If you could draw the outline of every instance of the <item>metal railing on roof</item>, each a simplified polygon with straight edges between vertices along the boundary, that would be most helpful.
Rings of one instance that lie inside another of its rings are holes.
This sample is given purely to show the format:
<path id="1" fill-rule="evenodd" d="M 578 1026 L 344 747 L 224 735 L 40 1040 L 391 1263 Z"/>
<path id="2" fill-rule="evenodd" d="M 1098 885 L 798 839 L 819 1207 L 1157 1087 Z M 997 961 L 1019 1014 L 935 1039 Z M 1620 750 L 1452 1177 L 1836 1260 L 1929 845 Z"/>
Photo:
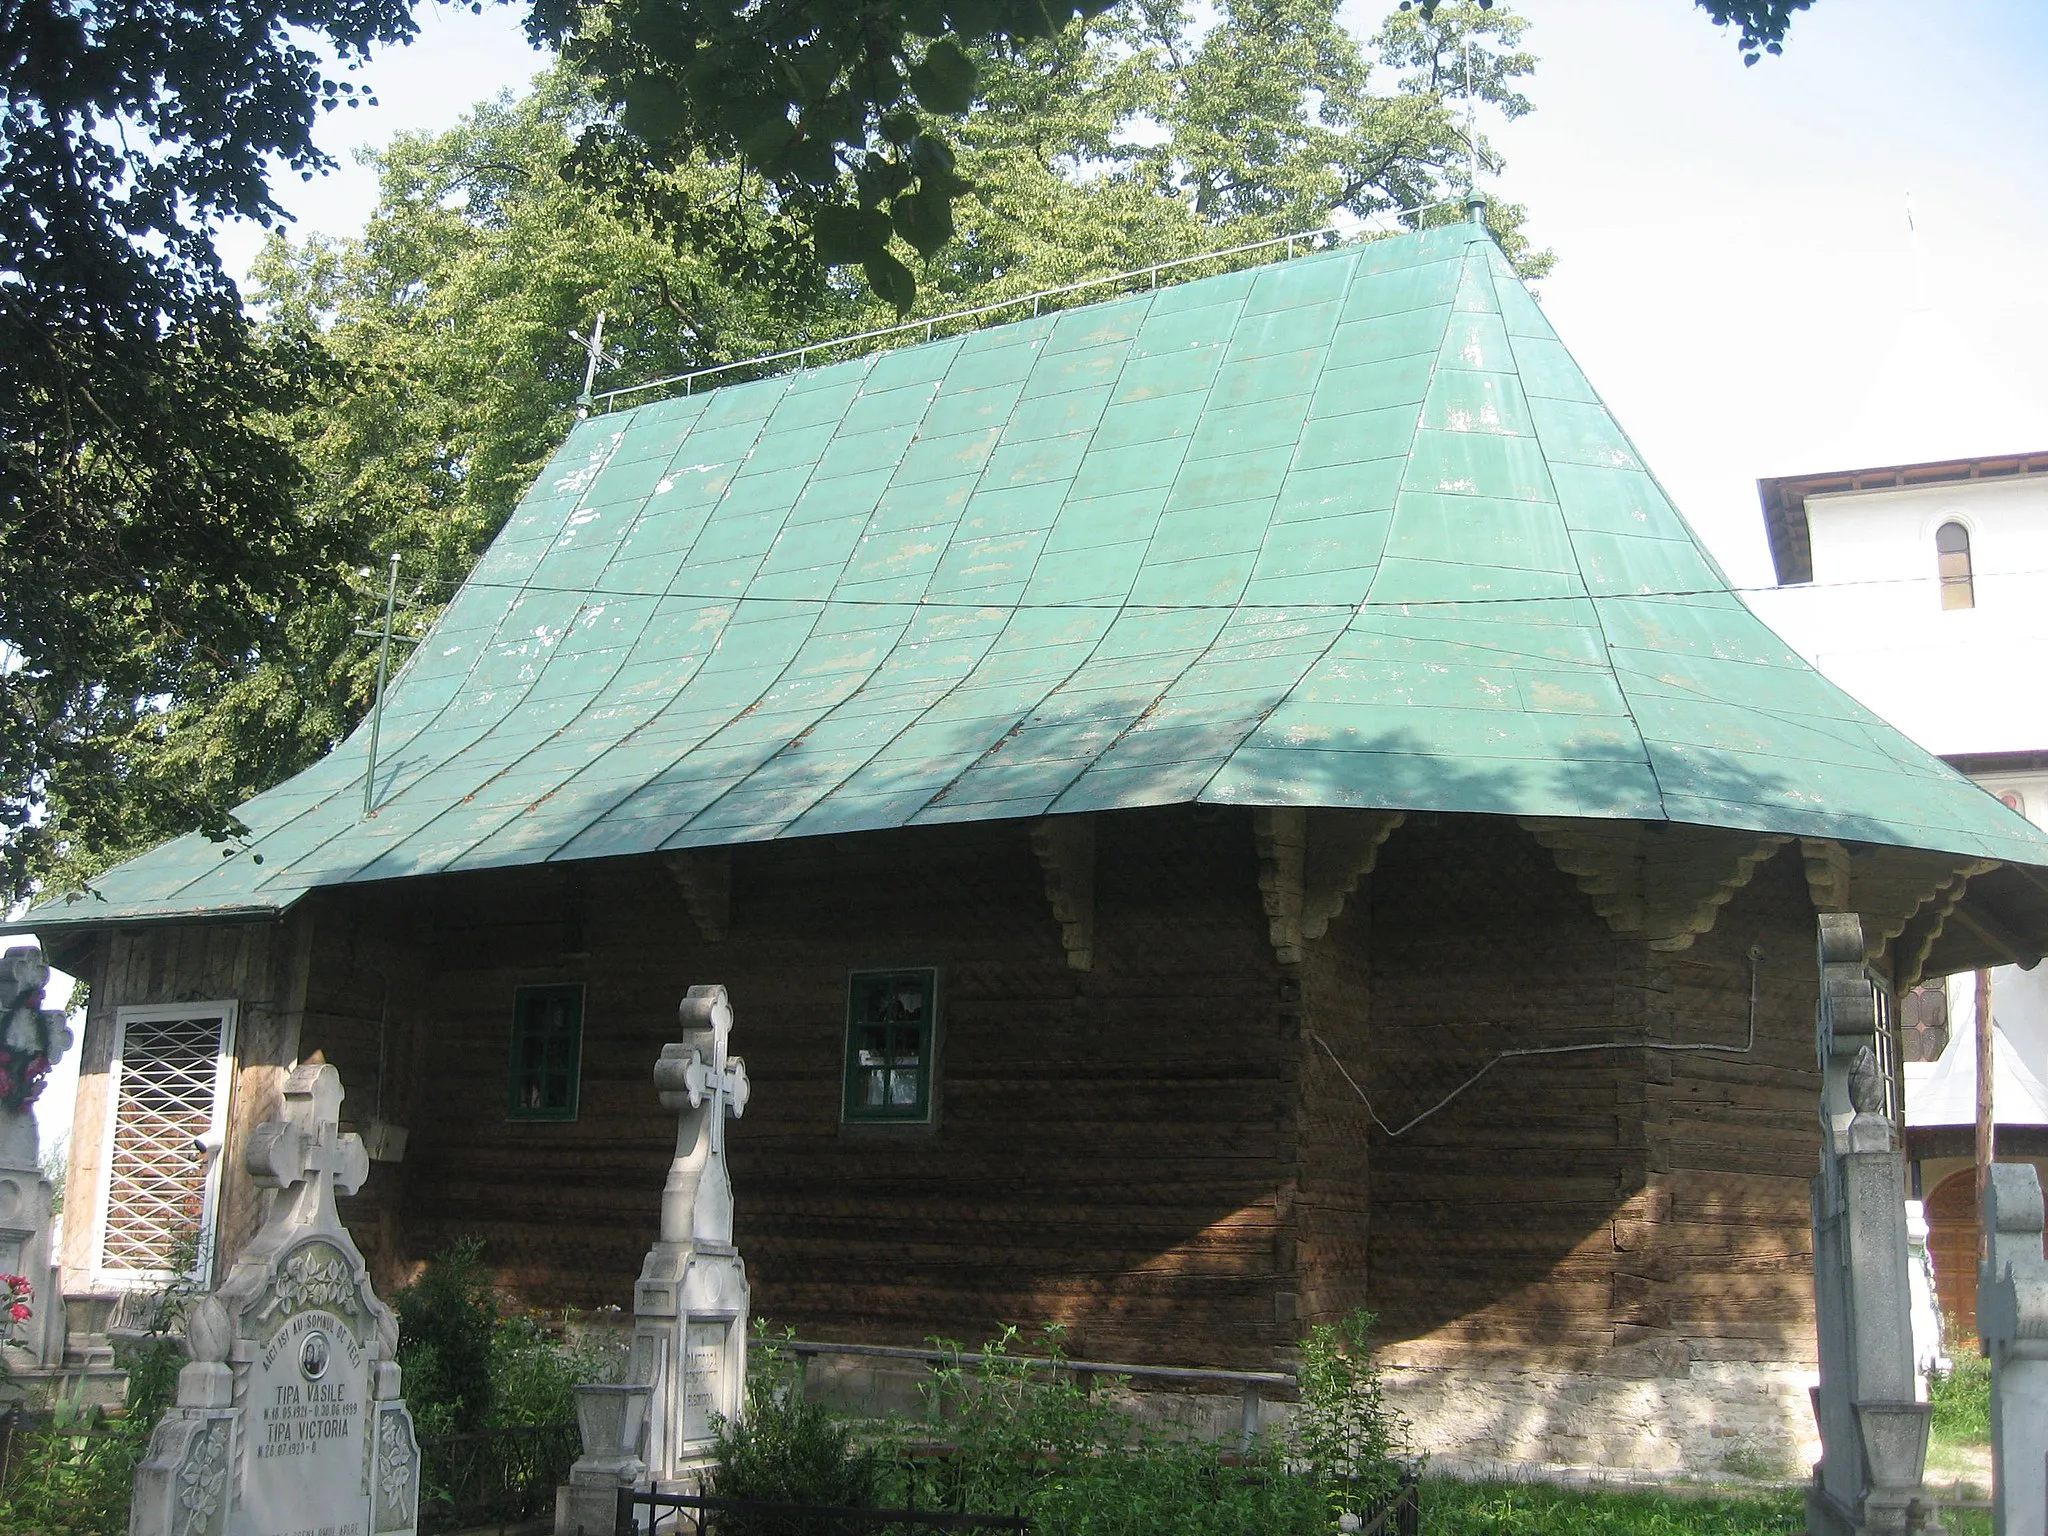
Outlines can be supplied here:
<path id="1" fill-rule="evenodd" d="M 1119 273 L 1082 280 L 931 317 L 839 336 L 768 354 L 711 366 L 592 394 L 593 414 L 607 414 L 626 398 L 678 387 L 687 396 L 699 380 L 793 361 L 799 371 L 809 366 L 810 356 L 864 343 L 887 345 L 890 341 L 929 341 L 937 338 L 939 328 L 980 320 L 1028 306 L 1032 318 L 1039 316 L 1047 302 L 1091 290 L 1144 281 L 1149 289 L 1157 289 L 1162 274 L 1285 246 L 1285 259 L 1292 259 L 1301 245 L 1313 250 L 1329 250 L 1367 235 L 1366 229 L 1348 237 L 1329 225 L 1316 230 L 1281 235 L 1241 245 L 1184 256 Z M 1470 194 L 1463 193 L 1411 208 L 1389 210 L 1375 217 L 1407 217 L 1470 201 Z"/>

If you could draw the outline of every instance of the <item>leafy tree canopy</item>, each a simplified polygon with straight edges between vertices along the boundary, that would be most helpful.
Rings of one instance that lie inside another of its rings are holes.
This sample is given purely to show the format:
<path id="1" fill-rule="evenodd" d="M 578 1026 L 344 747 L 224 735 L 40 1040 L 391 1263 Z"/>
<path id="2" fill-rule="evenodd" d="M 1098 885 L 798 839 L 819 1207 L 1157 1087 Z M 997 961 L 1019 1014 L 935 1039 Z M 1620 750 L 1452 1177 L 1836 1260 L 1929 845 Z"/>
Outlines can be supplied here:
<path id="1" fill-rule="evenodd" d="M 931 258 L 947 246 L 972 179 L 960 162 L 958 140 L 989 101 L 996 62 L 1074 42 L 1082 23 L 1107 12 L 1111 0 L 769 0 L 741 7 L 710 0 L 534 0 L 528 28 L 588 75 L 617 118 L 591 130 L 578 148 L 584 174 L 600 185 L 631 187 L 639 175 L 699 152 L 730 160 L 761 178 L 778 215 L 740 258 L 725 205 L 671 201 L 648 209 L 692 239 L 796 283 L 817 265 L 859 267 L 874 293 L 906 313 L 916 301 L 917 277 L 905 257 Z M 1695 0 L 1719 22 L 1740 24 L 1746 57 L 1779 49 L 1793 13 L 1812 0 Z M 1217 7 L 1235 28 L 1272 35 L 1295 27 L 1294 46 L 1312 54 L 1323 46 L 1310 12 L 1333 9 L 1278 0 L 1235 0 Z M 1475 32 L 1494 0 L 1400 0 L 1418 34 L 1449 22 Z M 1319 96 L 1292 102 L 1298 130 L 1342 130 L 1347 103 Z M 1137 5 L 1153 34 L 1189 32 L 1190 7 L 1164 0 Z M 1433 85 L 1440 97 L 1457 93 L 1462 83 L 1441 76 Z M 1219 71 L 1233 67 L 1225 55 L 1206 49 Z M 1227 195 L 1227 174 L 1209 192 Z"/>
<path id="2" fill-rule="evenodd" d="M 262 420 L 303 400 L 328 369 L 321 348 L 284 332 L 254 337 L 213 251 L 209 228 L 220 218 L 276 216 L 265 178 L 273 158 L 309 176 L 326 164 L 309 135 L 320 110 L 352 96 L 289 29 L 322 38 L 348 57 L 412 31 L 409 0 L 295 0 L 283 6 L 191 0 L 0 0 L 0 619 L 0 887 L 13 896 L 48 856 L 54 821 L 107 816 L 153 824 L 168 811 L 131 777 L 132 741 L 157 729 L 157 700 L 208 693 L 244 672 L 288 605 L 331 569 L 347 541 L 295 509 L 296 459 Z"/>

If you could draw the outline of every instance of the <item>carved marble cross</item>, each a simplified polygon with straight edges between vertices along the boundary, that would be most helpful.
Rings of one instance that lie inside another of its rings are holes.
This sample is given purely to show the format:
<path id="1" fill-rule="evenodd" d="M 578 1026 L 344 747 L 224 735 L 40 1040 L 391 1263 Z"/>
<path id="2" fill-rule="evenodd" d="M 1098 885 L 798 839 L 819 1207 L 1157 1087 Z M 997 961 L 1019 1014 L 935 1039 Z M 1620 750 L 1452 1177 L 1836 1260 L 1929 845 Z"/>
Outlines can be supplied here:
<path id="1" fill-rule="evenodd" d="M 727 1044 L 734 1016 L 724 987 L 717 985 L 691 986 L 678 1011 L 685 1038 L 664 1047 L 654 1072 L 662 1106 L 679 1114 L 677 1151 L 664 1192 L 661 1238 L 666 1242 L 706 1242 L 730 1244 L 732 1233 L 732 1194 L 725 1163 L 725 1121 L 743 1115 L 751 1091 L 743 1058 L 728 1055 Z"/>
<path id="2" fill-rule="evenodd" d="M 335 1196 L 355 1194 L 368 1176 L 370 1161 L 359 1135 L 339 1131 L 339 1109 L 344 1097 L 338 1070 L 327 1064 L 304 1064 L 291 1071 L 284 1088 L 284 1120 L 263 1123 L 251 1134 L 245 1158 L 246 1169 L 259 1188 L 280 1190 L 291 1203 L 291 1215 L 300 1222 L 336 1221 Z"/>

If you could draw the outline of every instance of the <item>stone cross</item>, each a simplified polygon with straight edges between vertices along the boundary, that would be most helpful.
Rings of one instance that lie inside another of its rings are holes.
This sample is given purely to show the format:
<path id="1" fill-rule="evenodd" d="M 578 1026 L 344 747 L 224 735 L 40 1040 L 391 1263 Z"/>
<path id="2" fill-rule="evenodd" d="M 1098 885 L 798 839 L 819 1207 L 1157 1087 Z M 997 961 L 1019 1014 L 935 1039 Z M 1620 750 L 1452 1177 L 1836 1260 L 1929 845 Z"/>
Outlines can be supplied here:
<path id="1" fill-rule="evenodd" d="M 1980 1341 L 1992 1364 L 1992 1433 L 1995 1536 L 2043 1536 L 2048 1530 L 2048 1261 L 2043 1254 L 2044 1200 L 2038 1173 L 2030 1163 L 1995 1163 L 1990 1168 L 1981 1212 L 1988 1256 L 1980 1270 L 1977 1311 Z"/>
<path id="2" fill-rule="evenodd" d="M 355 1194 L 368 1176 L 370 1161 L 359 1136 L 338 1129 L 343 1095 L 338 1073 L 332 1069 L 310 1072 L 303 1068 L 294 1073 L 285 1091 L 284 1120 L 264 1123 L 251 1134 L 245 1156 L 246 1169 L 257 1187 L 273 1191 L 270 1219 L 278 1219 L 277 1203 L 284 1202 L 284 1220 L 304 1223 L 323 1219 L 338 1225 L 335 1199 Z"/>
<path id="3" fill-rule="evenodd" d="M 353 1193 L 368 1175 L 369 1161 L 359 1138 L 338 1128 L 343 1088 L 332 1065 L 304 1065 L 291 1072 L 284 1088 L 284 1118 L 257 1127 L 245 1150 L 245 1170 L 268 1194 L 264 1222 L 220 1288 L 197 1302 L 187 1323 L 190 1362 L 180 1373 L 177 1403 L 157 1425 L 135 1479 L 129 1536 L 299 1536 L 320 1530 L 362 1536 L 411 1536 L 417 1525 L 420 1459 L 409 1413 L 400 1393 L 396 1320 L 374 1294 L 360 1252 L 336 1212 L 336 1195 Z"/>
<path id="4" fill-rule="evenodd" d="M 53 1189 L 40 1167 L 40 1145 L 34 1109 L 48 1071 L 73 1041 L 63 1012 L 41 1007 L 50 972 L 38 947 L 15 945 L 0 956 L 0 1274 L 19 1275 L 30 1283 L 29 1318 L 17 1324 L 0 1315 L 0 1374 L 44 1379 L 61 1367 L 65 1340 L 64 1312 L 58 1268 L 50 1248 Z"/>
<path id="5" fill-rule="evenodd" d="M 1921 1486 L 1930 1408 L 1916 1397 L 1902 1156 L 1879 1056 L 1886 1026 L 1883 987 L 1866 968 L 1860 920 L 1855 914 L 1823 914 L 1819 920 L 1820 999 L 1815 1032 L 1822 1080 L 1820 1171 L 1812 1186 L 1816 1316 L 1821 1371 L 1813 1402 L 1824 1451 L 1806 1499 L 1808 1528 L 1817 1536 L 1848 1536 L 1931 1528 Z"/>
<path id="6" fill-rule="evenodd" d="M 692 986 L 679 1010 L 684 1040 L 665 1046 L 653 1072 L 662 1107 L 679 1116 L 677 1149 L 664 1190 L 661 1231 L 662 1241 L 730 1244 L 732 1237 L 732 1190 L 725 1159 L 726 1119 L 743 1117 L 750 1091 L 744 1060 L 728 1055 L 728 1039 L 734 1018 L 723 986 Z"/>

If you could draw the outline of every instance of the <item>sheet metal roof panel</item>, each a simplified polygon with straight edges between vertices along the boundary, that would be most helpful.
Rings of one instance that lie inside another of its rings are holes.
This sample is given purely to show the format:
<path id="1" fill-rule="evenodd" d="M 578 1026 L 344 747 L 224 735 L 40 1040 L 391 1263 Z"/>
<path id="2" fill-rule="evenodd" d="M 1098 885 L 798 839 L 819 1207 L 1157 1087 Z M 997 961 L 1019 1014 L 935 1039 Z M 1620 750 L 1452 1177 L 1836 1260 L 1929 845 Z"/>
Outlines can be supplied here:
<path id="1" fill-rule="evenodd" d="M 374 817 L 360 814 L 367 731 L 243 810 L 264 863 L 184 837 L 106 874 L 95 898 L 30 914 L 61 923 L 281 908 L 318 883 L 950 820 L 1202 800 L 1664 819 L 1845 837 L 2048 864 L 2043 838 L 1827 684 L 1742 607 L 1497 251 L 1470 225 L 1353 246 L 581 422 L 388 691 Z"/>

